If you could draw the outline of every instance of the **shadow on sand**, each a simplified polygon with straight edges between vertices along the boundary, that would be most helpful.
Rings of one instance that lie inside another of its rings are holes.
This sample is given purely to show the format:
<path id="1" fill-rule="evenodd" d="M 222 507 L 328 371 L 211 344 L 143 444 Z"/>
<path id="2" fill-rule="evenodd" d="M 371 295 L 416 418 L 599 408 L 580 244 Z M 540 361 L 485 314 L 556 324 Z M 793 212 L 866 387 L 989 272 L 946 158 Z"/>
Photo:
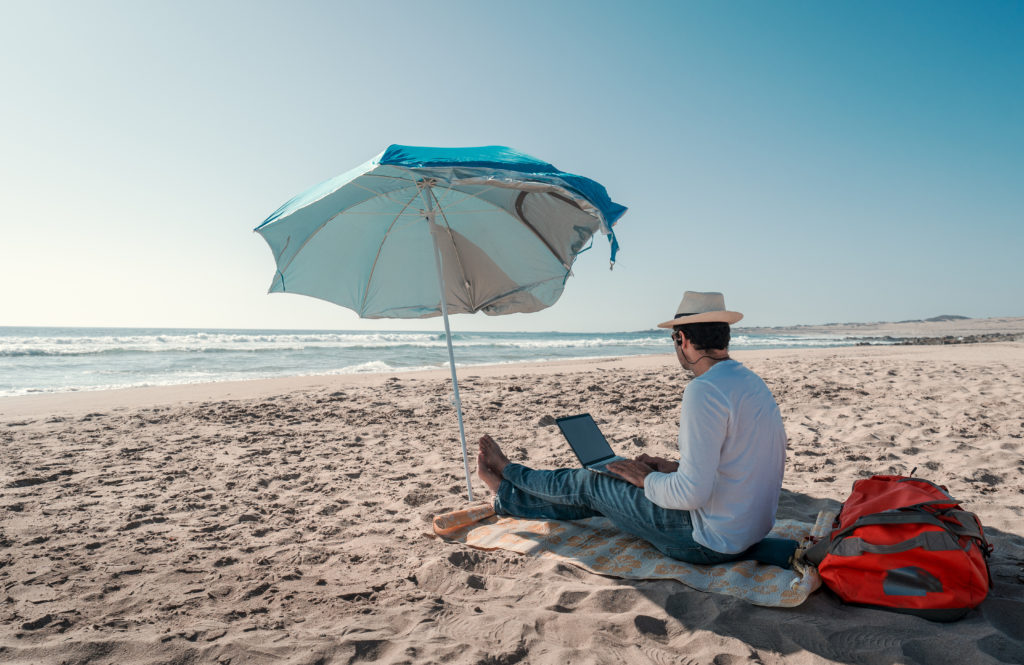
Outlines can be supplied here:
<path id="1" fill-rule="evenodd" d="M 1024 562 L 1024 537 L 994 529 L 985 530 L 996 550 L 990 562 L 994 588 L 982 605 L 957 623 L 941 624 L 908 615 L 846 605 L 825 587 L 811 596 L 802 606 L 785 609 L 752 606 L 739 599 L 687 589 L 673 582 L 638 582 L 630 584 L 664 609 L 668 622 L 675 622 L 687 631 L 707 631 L 742 641 L 752 649 L 750 662 L 760 662 L 767 652 L 787 656 L 804 653 L 833 663 L 892 665 L 954 663 L 1024 663 L 1024 587 L 1019 566 Z M 784 491 L 777 517 L 812 522 L 821 509 L 839 507 L 837 501 Z M 650 618 L 637 618 L 637 627 L 643 632 Z M 660 639 L 656 631 L 646 631 L 649 638 Z"/>

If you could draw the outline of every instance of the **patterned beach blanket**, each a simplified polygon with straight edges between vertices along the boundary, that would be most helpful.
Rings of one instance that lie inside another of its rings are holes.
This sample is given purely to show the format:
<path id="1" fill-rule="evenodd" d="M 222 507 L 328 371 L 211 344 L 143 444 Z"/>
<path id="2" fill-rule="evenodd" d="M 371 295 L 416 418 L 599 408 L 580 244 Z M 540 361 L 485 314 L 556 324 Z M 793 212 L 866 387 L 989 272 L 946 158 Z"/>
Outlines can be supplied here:
<path id="1" fill-rule="evenodd" d="M 557 559 L 597 574 L 630 579 L 672 579 L 698 590 L 735 596 L 756 605 L 792 608 L 802 603 L 822 584 L 816 569 L 802 561 L 802 547 L 829 531 L 835 512 L 822 511 L 813 525 L 791 520 L 778 520 L 770 535 L 800 541 L 802 545 L 791 570 L 750 561 L 739 561 L 711 566 L 689 564 L 667 557 L 645 541 L 619 531 L 605 518 L 592 518 L 576 521 L 541 521 L 497 516 L 488 504 L 436 516 L 433 521 L 434 532 L 447 540 L 483 550 L 504 549 L 528 555 Z"/>

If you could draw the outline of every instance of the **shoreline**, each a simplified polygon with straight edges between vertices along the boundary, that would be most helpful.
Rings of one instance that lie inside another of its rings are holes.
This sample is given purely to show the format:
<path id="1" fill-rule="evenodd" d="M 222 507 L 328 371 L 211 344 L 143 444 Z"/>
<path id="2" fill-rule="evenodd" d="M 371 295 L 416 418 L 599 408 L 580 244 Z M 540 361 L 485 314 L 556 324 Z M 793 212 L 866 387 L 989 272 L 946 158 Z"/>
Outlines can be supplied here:
<path id="1" fill-rule="evenodd" d="M 390 376 L 413 375 L 421 371 L 447 371 L 447 356 L 436 349 L 417 352 L 411 356 L 420 362 L 410 363 L 405 356 L 398 362 L 389 345 L 404 342 L 388 339 L 378 350 L 373 347 L 348 355 L 344 343 L 338 353 L 300 345 L 297 357 L 283 362 L 281 356 L 295 340 L 271 340 L 267 348 L 233 347 L 245 341 L 217 339 L 211 348 L 231 353 L 204 358 L 205 347 L 194 348 L 158 337 L 141 341 L 133 338 L 108 350 L 132 351 L 134 343 L 153 353 L 102 360 L 105 347 L 86 344 L 83 351 L 71 353 L 66 361 L 59 357 L 68 347 L 49 339 L 50 346 L 33 347 L 31 343 L 13 343 L 11 349 L 0 345 L 0 360 L 13 353 L 12 371 L 0 396 L 0 412 L 11 407 L 9 400 L 43 396 L 117 392 L 124 390 L 189 390 L 202 395 L 210 384 L 286 379 L 301 383 L 330 376 Z M 782 350 L 877 345 L 966 344 L 1024 340 L 1024 317 L 999 319 L 957 319 L 889 324 L 836 324 L 782 328 L 733 328 L 736 338 L 751 335 L 758 339 L 736 340 L 732 351 L 737 353 L 764 348 Z M 492 362 L 504 366 L 530 366 L 538 362 L 595 362 L 622 357 L 633 357 L 630 350 L 615 347 L 619 342 L 598 339 L 598 347 L 590 350 L 604 355 L 581 357 L 571 348 L 548 354 L 527 345 L 513 353 L 468 350 L 457 358 L 460 372 L 471 372 Z M 623 337 L 622 343 L 632 344 L 627 338 L 642 336 L 641 355 L 672 353 L 659 343 L 661 331 L 653 330 L 611 335 Z M 254 362 L 236 353 L 249 349 L 262 352 Z M 539 361 L 534 358 L 547 355 L 555 360 Z M 39 362 L 30 358 L 37 353 L 43 354 Z M 418 363 L 418 368 L 399 367 Z"/>
<path id="2" fill-rule="evenodd" d="M 395 380 L 430 381 L 442 380 L 450 384 L 450 370 L 446 367 L 438 369 L 372 373 L 311 375 L 107 389 L 43 393 L 0 397 L 0 423 L 19 418 L 35 418 L 50 414 L 80 414 L 92 411 L 119 411 L 145 407 L 270 398 L 279 395 L 320 390 L 365 387 L 378 387 Z M 643 355 L 587 358 L 465 366 L 457 369 L 460 387 L 464 379 L 545 375 L 561 372 L 596 370 L 637 369 L 641 370 L 658 369 L 679 370 L 673 354 L 647 354 Z M 936 342 L 920 344 L 865 344 L 829 347 L 743 350 L 731 350 L 731 355 L 740 362 L 790 358 L 800 355 L 810 358 L 834 356 L 848 350 L 883 352 L 897 349 L 911 352 L 916 346 L 924 349 L 954 345 L 960 347 L 999 345 L 1024 348 L 1024 344 L 1000 338 L 976 342 Z"/>
<path id="3" fill-rule="evenodd" d="M 0 397 L 0 422 L 8 418 L 28 415 L 39 416 L 51 409 L 61 413 L 76 413 L 91 410 L 121 410 L 152 405 L 228 400 L 259 399 L 277 395 L 314 390 L 353 387 L 377 387 L 393 380 L 450 380 L 450 369 L 445 367 L 439 369 L 385 372 L 295 376 L 153 386 L 43 393 Z M 621 362 L 637 360 L 635 367 L 660 366 L 675 358 L 667 353 L 635 356 L 614 356 L 595 360 L 587 358 L 471 366 L 457 368 L 460 383 L 465 378 L 538 373 L 542 374 L 560 371 L 571 371 L 582 367 L 607 368 Z"/>
<path id="4" fill-rule="evenodd" d="M 148 403 L 192 401 L 190 393 L 199 399 L 243 399 L 264 396 L 275 392 L 315 388 L 330 383 L 341 385 L 377 385 L 396 377 L 424 378 L 450 377 L 450 369 L 446 366 L 441 368 L 334 374 L 317 374 L 159 385 L 40 392 L 20 395 L 0 395 L 0 422 L 12 411 L 18 412 L 24 409 L 37 414 L 51 401 L 55 408 L 76 411 L 92 408 L 102 408 L 105 397 L 113 397 L 116 408 L 128 408 Z M 840 349 L 872 347 L 940 346 L 951 345 L 1024 342 L 1024 332 L 1016 333 L 992 333 L 957 336 L 900 338 L 889 336 L 844 338 L 851 344 L 822 347 L 797 347 L 766 349 L 730 349 L 731 354 L 766 354 L 792 352 L 833 352 Z M 580 365 L 603 366 L 609 363 L 638 360 L 637 366 L 646 365 L 645 358 L 653 365 L 664 364 L 656 359 L 665 358 L 674 363 L 673 354 L 638 354 L 623 356 L 600 356 L 538 361 L 518 361 L 489 364 L 457 366 L 458 374 L 492 376 L 507 371 L 513 374 L 533 371 L 541 367 L 550 366 L 571 368 Z"/>

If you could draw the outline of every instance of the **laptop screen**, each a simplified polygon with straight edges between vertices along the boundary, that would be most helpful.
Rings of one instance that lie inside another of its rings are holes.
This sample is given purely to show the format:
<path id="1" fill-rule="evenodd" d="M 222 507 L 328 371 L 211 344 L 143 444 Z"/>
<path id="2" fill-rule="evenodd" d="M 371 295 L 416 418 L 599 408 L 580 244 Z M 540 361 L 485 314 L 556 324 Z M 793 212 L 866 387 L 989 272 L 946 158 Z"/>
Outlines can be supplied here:
<path id="1" fill-rule="evenodd" d="M 587 466 L 615 456 L 613 451 L 590 414 L 582 414 L 557 419 L 556 422 L 583 466 Z"/>

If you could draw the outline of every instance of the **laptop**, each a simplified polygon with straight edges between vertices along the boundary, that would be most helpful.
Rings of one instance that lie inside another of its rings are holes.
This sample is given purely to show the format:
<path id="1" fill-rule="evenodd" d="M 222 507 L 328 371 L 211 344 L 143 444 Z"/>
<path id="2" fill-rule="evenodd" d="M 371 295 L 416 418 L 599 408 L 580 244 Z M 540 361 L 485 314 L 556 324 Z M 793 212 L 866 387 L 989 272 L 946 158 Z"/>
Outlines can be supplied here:
<path id="1" fill-rule="evenodd" d="M 615 454 L 590 414 L 582 414 L 555 419 L 556 423 L 583 467 L 601 474 L 624 480 L 621 476 L 605 469 L 606 465 L 612 462 L 627 459 Z"/>

